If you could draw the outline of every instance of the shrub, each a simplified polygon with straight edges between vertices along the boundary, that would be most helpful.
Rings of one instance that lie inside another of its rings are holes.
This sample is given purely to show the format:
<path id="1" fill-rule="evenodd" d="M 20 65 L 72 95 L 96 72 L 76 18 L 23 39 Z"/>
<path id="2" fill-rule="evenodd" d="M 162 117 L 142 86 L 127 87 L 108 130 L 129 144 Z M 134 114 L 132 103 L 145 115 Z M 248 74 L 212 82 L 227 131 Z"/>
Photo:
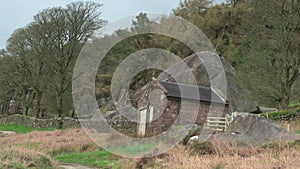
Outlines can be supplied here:
<path id="1" fill-rule="evenodd" d="M 191 129 L 181 142 L 183 145 L 187 145 L 189 141 L 192 136 L 195 136 L 200 134 L 202 129 L 201 127 L 196 127 L 192 129 Z"/>
<path id="2" fill-rule="evenodd" d="M 224 169 L 223 164 L 219 164 L 215 166 L 214 165 L 213 169 L 223 169 L 223 167 Z"/>
<path id="3" fill-rule="evenodd" d="M 292 148 L 296 148 L 300 147 L 300 139 L 296 139 L 298 140 L 295 140 L 291 142 L 288 143 L 289 147 Z"/>
<path id="4" fill-rule="evenodd" d="M 54 158 L 59 161 L 63 163 L 69 163 L 80 164 L 86 166 L 102 168 L 111 168 L 112 164 L 113 166 L 113 161 L 110 159 L 111 155 L 109 152 L 102 150 L 101 151 L 83 152 L 79 153 L 75 152 L 62 154 L 55 155 Z"/>
<path id="5" fill-rule="evenodd" d="M 295 108 L 293 109 L 298 108 L 300 108 L 300 103 L 295 103 L 297 104 L 290 104 L 288 105 L 289 109 Z"/>
<path id="6" fill-rule="evenodd" d="M 193 141 L 189 147 L 189 149 L 191 153 L 192 154 L 197 155 L 195 154 L 200 155 L 205 155 L 216 154 L 216 150 L 214 146 L 211 142 L 205 141 L 207 142 L 203 142 Z"/>
<path id="7" fill-rule="evenodd" d="M 300 108 L 296 108 L 298 109 L 281 110 L 283 111 L 273 112 L 263 113 L 260 115 L 267 118 L 268 116 L 268 119 L 273 121 L 284 120 L 292 120 L 292 119 L 300 117 Z"/>
<path id="8" fill-rule="evenodd" d="M 25 168 L 21 163 L 17 162 L 11 162 L 13 163 L 5 164 L 0 164 L 0 168 L 3 169 L 25 169 Z"/>
<path id="9" fill-rule="evenodd" d="M 12 147 L 14 148 L 9 148 L 0 150 L 0 168 L 6 169 L 14 168 L 18 169 L 33 168 L 54 169 L 58 167 L 56 163 L 55 162 L 51 160 L 51 158 L 45 155 L 38 153 L 35 152 L 25 148 L 19 147 Z"/>

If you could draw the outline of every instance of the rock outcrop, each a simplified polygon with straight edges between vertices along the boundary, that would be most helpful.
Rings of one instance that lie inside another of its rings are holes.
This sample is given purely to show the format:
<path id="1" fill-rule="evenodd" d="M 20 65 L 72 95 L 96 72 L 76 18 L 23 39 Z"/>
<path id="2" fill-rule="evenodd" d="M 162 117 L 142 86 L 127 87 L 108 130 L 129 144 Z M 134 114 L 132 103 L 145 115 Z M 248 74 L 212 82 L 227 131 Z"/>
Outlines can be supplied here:
<path id="1" fill-rule="evenodd" d="M 226 132 L 225 133 L 213 136 L 212 138 L 216 138 L 221 141 L 227 142 L 242 143 L 254 145 L 261 145 L 267 143 L 281 141 L 287 141 L 296 139 L 300 138 L 295 135 L 288 132 L 284 129 L 277 125 L 269 121 L 263 117 L 258 116 L 258 115 L 246 113 L 240 113 L 230 125 Z"/>
<path id="2" fill-rule="evenodd" d="M 157 80 L 162 81 L 171 82 L 175 82 L 175 78 L 183 79 L 187 75 L 187 71 L 192 72 L 196 81 L 198 86 L 211 87 L 211 83 L 210 82 L 221 77 L 220 73 L 225 72 L 226 82 L 227 89 L 225 94 L 225 91 L 219 91 L 221 94 L 226 96 L 230 102 L 230 106 L 229 107 L 231 112 L 237 111 L 240 112 L 255 112 L 259 111 L 257 103 L 253 101 L 246 91 L 240 87 L 239 83 L 236 77 L 236 74 L 234 69 L 224 58 L 220 58 L 222 65 L 221 67 L 214 65 L 214 61 L 209 61 L 204 64 L 202 60 L 208 60 L 212 57 L 216 57 L 216 54 L 208 52 L 202 52 L 204 53 L 196 54 L 192 55 L 186 58 L 181 62 L 172 66 L 158 76 Z M 213 76 L 209 77 L 206 69 L 213 66 Z M 186 63 L 186 67 L 183 63 L 182 62 Z M 186 70 L 188 66 L 189 70 Z"/>

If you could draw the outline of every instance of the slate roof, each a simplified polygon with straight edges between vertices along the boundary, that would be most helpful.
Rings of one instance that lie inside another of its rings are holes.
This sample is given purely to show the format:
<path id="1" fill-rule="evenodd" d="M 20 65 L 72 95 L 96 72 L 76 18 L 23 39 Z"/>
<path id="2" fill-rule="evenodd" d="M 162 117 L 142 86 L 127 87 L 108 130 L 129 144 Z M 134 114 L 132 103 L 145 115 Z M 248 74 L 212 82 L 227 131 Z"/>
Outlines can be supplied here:
<path id="1" fill-rule="evenodd" d="M 191 85 L 184 84 L 172 83 L 162 81 L 158 82 L 166 89 L 167 93 L 165 93 L 167 97 L 179 98 L 182 99 L 195 100 L 207 102 L 214 103 L 228 104 L 228 102 L 229 101 L 225 100 L 211 88 L 204 87 Z M 198 96 L 197 91 L 198 89 L 199 94 Z"/>

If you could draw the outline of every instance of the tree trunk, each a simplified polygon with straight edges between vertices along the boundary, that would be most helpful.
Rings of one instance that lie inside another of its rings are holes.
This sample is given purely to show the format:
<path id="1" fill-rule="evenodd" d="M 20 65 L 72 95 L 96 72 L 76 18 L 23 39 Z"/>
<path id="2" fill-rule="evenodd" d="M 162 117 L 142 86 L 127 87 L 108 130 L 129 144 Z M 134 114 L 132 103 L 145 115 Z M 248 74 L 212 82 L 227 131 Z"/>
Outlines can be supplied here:
<path id="1" fill-rule="evenodd" d="M 74 118 L 75 118 L 75 109 L 73 109 L 72 112 L 71 117 Z"/>
<path id="2" fill-rule="evenodd" d="M 40 117 L 41 107 L 42 93 L 43 92 L 37 91 L 36 94 L 36 102 L 34 107 L 35 113 L 35 117 L 38 118 Z"/>
<path id="3" fill-rule="evenodd" d="M 28 116 L 29 107 L 32 105 L 32 98 L 29 97 L 29 92 L 28 90 L 24 90 L 26 91 L 22 94 L 24 95 L 23 97 L 22 110 L 22 114 L 26 116 Z"/>
<path id="4" fill-rule="evenodd" d="M 21 113 L 25 116 L 28 116 L 29 107 L 30 106 L 27 105 L 23 106 L 23 113 Z"/>
<path id="5" fill-rule="evenodd" d="M 62 110 L 63 112 L 62 108 L 63 102 L 63 98 L 61 93 L 59 93 L 57 97 L 57 111 L 58 117 L 62 117 L 62 112 L 63 114 Z"/>
<path id="6" fill-rule="evenodd" d="M 60 73 L 60 85 L 57 92 L 57 111 L 58 117 L 62 117 L 63 109 L 63 95 L 65 92 L 65 86 L 67 78 L 66 76 L 67 76 L 66 72 L 61 70 Z"/>
<path id="7" fill-rule="evenodd" d="M 290 84 L 292 84 L 289 80 L 285 80 L 287 81 L 282 85 L 282 96 L 281 105 L 281 109 L 286 110 L 288 109 L 290 101 L 291 95 L 291 91 L 292 85 Z"/>
<path id="8" fill-rule="evenodd" d="M 3 107 L 4 115 L 7 116 L 9 111 L 9 102 L 8 101 L 4 103 Z"/>
<path id="9" fill-rule="evenodd" d="M 0 110 L 1 115 L 4 115 L 4 104 L 3 102 L 0 106 L 1 109 Z"/>
<path id="10" fill-rule="evenodd" d="M 287 110 L 289 106 L 290 100 L 290 95 L 289 94 L 285 94 L 283 97 L 281 104 L 281 108 L 284 110 Z"/>

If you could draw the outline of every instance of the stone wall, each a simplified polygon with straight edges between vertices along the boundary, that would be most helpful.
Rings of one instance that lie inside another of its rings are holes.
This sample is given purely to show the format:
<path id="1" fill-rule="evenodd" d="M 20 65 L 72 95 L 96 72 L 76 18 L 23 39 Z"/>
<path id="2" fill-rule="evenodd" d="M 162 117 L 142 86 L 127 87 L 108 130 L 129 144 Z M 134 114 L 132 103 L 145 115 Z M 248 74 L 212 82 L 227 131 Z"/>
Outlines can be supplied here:
<path id="1" fill-rule="evenodd" d="M 115 130 L 123 134 L 128 136 L 135 137 L 137 132 L 137 123 L 133 121 L 128 120 L 127 117 L 129 117 L 132 115 L 136 115 L 136 112 L 128 109 L 129 110 L 125 109 L 127 110 L 123 110 L 123 112 L 128 112 L 127 116 L 126 114 L 125 116 L 120 114 L 119 111 L 114 110 L 112 111 L 107 112 L 104 116 L 105 120 L 106 118 L 105 122 Z"/>
<path id="2" fill-rule="evenodd" d="M 92 120 L 84 119 L 79 120 L 72 118 L 67 118 L 69 117 L 58 119 L 60 118 L 43 119 L 39 119 L 31 117 L 16 114 L 0 118 L 0 124 L 13 123 L 11 122 L 38 129 L 41 128 L 78 128 L 82 127 L 81 122 L 85 128 L 88 129 L 99 129 L 104 130 L 108 126 L 103 124 L 107 123 L 110 126 L 117 131 L 129 136 L 135 136 L 136 134 L 136 126 L 137 126 L 136 122 L 131 122 L 127 120 L 126 119 L 126 118 L 119 114 L 118 111 L 109 111 L 111 112 L 107 112 L 105 116 L 107 119 L 102 122 L 97 121 L 93 122 Z M 109 131 L 109 129 L 106 130 Z"/>
<path id="3" fill-rule="evenodd" d="M 77 119 L 71 118 L 59 118 L 43 119 L 39 119 L 35 118 L 16 114 L 17 115 L 14 115 L 3 117 L 0 118 L 0 124 L 11 123 L 13 122 L 19 124 L 33 128 L 76 128 L 82 127 L 81 126 Z"/>

